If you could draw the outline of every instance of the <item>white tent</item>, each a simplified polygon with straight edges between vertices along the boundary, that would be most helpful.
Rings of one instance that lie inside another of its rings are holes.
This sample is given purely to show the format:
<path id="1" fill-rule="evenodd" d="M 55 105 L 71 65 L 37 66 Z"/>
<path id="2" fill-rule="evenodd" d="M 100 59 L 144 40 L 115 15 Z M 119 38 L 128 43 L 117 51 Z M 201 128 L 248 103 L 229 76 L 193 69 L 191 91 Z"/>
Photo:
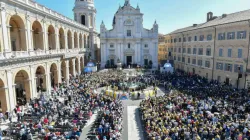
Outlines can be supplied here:
<path id="1" fill-rule="evenodd" d="M 169 72 L 173 73 L 174 71 L 174 67 L 173 69 L 172 64 L 168 63 L 165 63 L 163 67 L 160 68 L 160 72 L 163 73 Z"/>

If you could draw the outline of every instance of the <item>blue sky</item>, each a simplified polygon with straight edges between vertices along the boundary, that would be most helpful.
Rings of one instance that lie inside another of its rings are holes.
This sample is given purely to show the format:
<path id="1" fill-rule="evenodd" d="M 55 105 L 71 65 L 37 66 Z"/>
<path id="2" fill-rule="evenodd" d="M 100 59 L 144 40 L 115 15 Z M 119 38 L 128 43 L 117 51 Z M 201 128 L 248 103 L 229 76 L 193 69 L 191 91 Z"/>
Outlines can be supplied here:
<path id="1" fill-rule="evenodd" d="M 131 5 L 135 7 L 139 4 L 141 11 L 144 15 L 144 21 L 143 23 L 145 28 L 151 29 L 155 19 L 159 25 L 159 32 L 165 34 L 173 31 L 177 29 L 192 25 L 195 23 L 201 23 L 206 21 L 206 13 L 210 11 L 214 13 L 215 16 L 220 16 L 224 13 L 228 14 L 231 13 L 240 11 L 250 9 L 250 0 L 131 0 Z M 123 5 L 125 0 L 95 0 L 95 4 L 97 11 L 97 17 L 96 26 L 99 33 L 99 28 L 102 20 L 103 20 L 107 28 L 111 29 L 112 25 L 112 21 L 113 17 L 119 6 L 119 4 Z M 74 0 L 36 0 L 37 2 L 62 14 L 73 19 L 73 14 L 72 10 L 74 6 Z"/>

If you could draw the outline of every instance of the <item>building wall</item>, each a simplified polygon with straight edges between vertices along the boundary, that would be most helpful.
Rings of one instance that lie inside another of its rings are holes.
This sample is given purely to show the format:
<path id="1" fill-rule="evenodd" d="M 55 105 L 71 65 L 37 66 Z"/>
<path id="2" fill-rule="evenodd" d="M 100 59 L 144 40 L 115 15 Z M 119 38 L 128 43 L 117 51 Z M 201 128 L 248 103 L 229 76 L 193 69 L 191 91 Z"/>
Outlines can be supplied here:
<path id="1" fill-rule="evenodd" d="M 239 79 L 239 88 L 247 88 L 250 80 L 250 76 L 247 76 L 249 70 L 247 62 L 249 54 L 249 23 L 246 21 L 239 22 L 221 25 L 199 29 L 172 34 L 165 35 L 168 41 L 166 42 L 171 42 L 171 38 L 173 40 L 171 44 L 172 44 L 173 48 L 172 52 L 175 65 L 175 68 L 184 70 L 188 72 L 198 74 L 205 77 L 209 79 L 219 80 L 221 82 L 225 82 L 228 77 L 230 83 L 235 87 L 237 87 L 238 74 L 240 73 L 244 76 Z M 238 32 L 243 30 L 247 35 L 242 39 L 237 38 Z M 218 40 L 219 33 L 225 33 L 225 40 Z M 235 39 L 228 39 L 228 33 L 231 34 L 231 32 L 235 32 Z M 238 58 L 238 49 L 242 49 L 242 57 Z M 225 64 L 231 64 L 232 68 L 228 70 L 225 68 Z M 218 69 L 218 63 L 223 64 L 223 69 Z M 204 35 L 204 41 L 199 40 L 201 35 Z M 241 72 L 237 71 L 237 66 L 241 66 Z M 207 40 L 208 35 L 212 36 L 211 40 Z M 224 50 L 222 56 L 220 54 L 220 49 Z M 192 37 L 192 41 L 188 41 L 188 37 Z M 193 41 L 195 36 L 197 36 L 197 41 Z M 194 48 L 196 48 L 196 52 L 194 55 Z M 201 54 L 199 49 L 203 49 Z M 185 37 L 186 38 L 186 42 L 183 41 Z M 181 42 L 179 42 L 179 38 L 181 38 Z M 188 52 L 188 48 L 192 49 Z M 173 41 L 176 37 L 176 42 Z M 209 49 L 210 53 L 207 53 Z M 187 60 L 190 59 L 190 62 Z M 202 64 L 200 63 L 202 60 Z M 210 63 L 209 65 L 206 63 Z"/>
<path id="2" fill-rule="evenodd" d="M 129 4 L 119 8 L 114 16 L 113 25 L 113 29 L 107 30 L 104 23 L 102 23 L 100 28 L 101 32 L 100 34 L 101 42 L 101 67 L 104 68 L 108 61 L 113 61 L 115 66 L 119 58 L 122 64 L 129 65 L 126 59 L 127 56 L 132 56 L 132 64 L 136 64 L 138 65 L 145 66 L 144 60 L 152 61 L 154 69 L 158 67 L 158 62 L 157 58 L 158 54 L 158 24 L 155 22 L 152 29 L 150 30 L 143 28 L 143 15 L 140 11 L 139 7 L 135 8 Z M 126 34 L 129 31 L 131 31 L 131 35 Z"/>
<path id="3" fill-rule="evenodd" d="M 1 12 L 0 15 L 0 93 L 0 107 L 4 112 L 9 111 L 14 109 L 17 102 L 16 100 L 18 89 L 25 89 L 27 101 L 39 95 L 37 88 L 40 84 L 46 94 L 50 94 L 53 87 L 63 82 L 69 85 L 69 80 L 71 76 L 75 76 L 83 71 L 84 65 L 84 56 L 88 49 L 86 42 L 83 38 L 85 36 L 89 36 L 90 33 L 88 28 L 49 9 L 31 0 L 24 1 L 20 0 L 12 1 L 5 0 L 0 3 Z M 71 37 L 67 36 L 70 31 Z M 18 29 L 19 33 L 14 31 Z M 70 45 L 73 48 L 69 48 Z"/>

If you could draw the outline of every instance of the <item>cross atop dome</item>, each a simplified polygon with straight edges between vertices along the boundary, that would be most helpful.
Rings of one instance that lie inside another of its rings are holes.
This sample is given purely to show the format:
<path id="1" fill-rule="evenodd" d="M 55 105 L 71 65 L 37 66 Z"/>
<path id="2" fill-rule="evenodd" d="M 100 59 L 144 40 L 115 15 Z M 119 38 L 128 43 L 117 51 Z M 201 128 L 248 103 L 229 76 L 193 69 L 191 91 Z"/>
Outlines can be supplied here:
<path id="1" fill-rule="evenodd" d="M 128 6 L 130 5 L 130 0 L 125 0 L 125 4 L 123 5 Z"/>

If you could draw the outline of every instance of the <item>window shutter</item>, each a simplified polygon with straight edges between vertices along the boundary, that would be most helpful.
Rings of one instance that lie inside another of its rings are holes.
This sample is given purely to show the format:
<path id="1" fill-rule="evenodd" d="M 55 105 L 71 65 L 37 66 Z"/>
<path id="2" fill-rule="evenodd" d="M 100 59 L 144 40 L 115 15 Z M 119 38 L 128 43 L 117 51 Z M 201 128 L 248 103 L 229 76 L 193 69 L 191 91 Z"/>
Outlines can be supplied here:
<path id="1" fill-rule="evenodd" d="M 235 64 L 234 67 L 234 72 L 238 72 L 238 64 Z"/>
<path id="2" fill-rule="evenodd" d="M 237 32 L 237 39 L 240 39 L 240 32 Z"/>
<path id="3" fill-rule="evenodd" d="M 227 71 L 227 63 L 225 63 L 224 70 Z"/>
<path id="4" fill-rule="evenodd" d="M 230 40 L 230 32 L 228 32 L 227 35 L 227 40 Z"/>
<path id="5" fill-rule="evenodd" d="M 232 39 L 235 39 L 235 32 L 232 32 Z"/>
<path id="6" fill-rule="evenodd" d="M 243 73 L 243 65 L 240 65 L 241 73 Z"/>
<path id="7" fill-rule="evenodd" d="M 243 37 L 245 40 L 246 36 L 246 31 L 244 31 L 243 33 Z"/>

